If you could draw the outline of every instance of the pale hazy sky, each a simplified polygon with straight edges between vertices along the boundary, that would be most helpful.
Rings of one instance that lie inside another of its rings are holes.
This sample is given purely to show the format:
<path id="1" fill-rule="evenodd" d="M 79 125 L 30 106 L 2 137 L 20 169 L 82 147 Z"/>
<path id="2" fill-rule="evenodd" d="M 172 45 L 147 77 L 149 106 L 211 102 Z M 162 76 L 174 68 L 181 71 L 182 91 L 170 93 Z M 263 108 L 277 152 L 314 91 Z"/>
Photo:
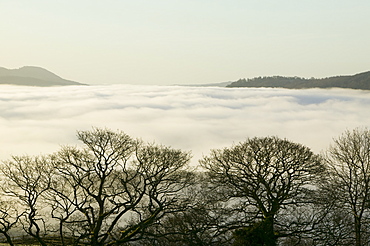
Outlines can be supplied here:
<path id="1" fill-rule="evenodd" d="M 0 0 L 0 67 L 17 68 L 27 65 L 44 67 L 64 78 L 90 84 L 128 83 L 133 84 L 188 84 L 222 82 L 258 76 L 279 75 L 287 76 L 322 77 L 343 74 L 353 74 L 370 70 L 370 0 L 156 0 L 73 0 Z"/>

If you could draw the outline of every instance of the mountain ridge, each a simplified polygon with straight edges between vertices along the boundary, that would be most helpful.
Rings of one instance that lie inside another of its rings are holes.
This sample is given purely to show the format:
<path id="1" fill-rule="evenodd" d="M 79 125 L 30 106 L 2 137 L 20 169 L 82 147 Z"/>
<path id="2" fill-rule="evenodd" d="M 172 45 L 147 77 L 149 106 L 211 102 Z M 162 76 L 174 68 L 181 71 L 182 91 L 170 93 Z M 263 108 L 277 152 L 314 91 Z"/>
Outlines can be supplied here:
<path id="1" fill-rule="evenodd" d="M 20 68 L 14 69 L 8 69 L 0 66 L 0 84 L 18 85 L 29 86 L 37 86 L 41 87 L 58 86 L 81 85 L 87 85 L 81 83 L 69 80 L 64 79 L 57 75 L 43 68 L 34 66 L 25 66 Z"/>
<path id="2" fill-rule="evenodd" d="M 259 77 L 254 78 L 250 79 L 240 79 L 225 86 L 229 88 L 242 87 L 269 87 L 278 88 L 297 89 L 320 88 L 344 88 L 353 89 L 370 90 L 370 71 L 368 71 L 352 75 L 346 75 L 336 76 L 318 79 L 319 78 L 312 78 L 308 79 L 299 77 L 285 77 L 281 76 Z"/>

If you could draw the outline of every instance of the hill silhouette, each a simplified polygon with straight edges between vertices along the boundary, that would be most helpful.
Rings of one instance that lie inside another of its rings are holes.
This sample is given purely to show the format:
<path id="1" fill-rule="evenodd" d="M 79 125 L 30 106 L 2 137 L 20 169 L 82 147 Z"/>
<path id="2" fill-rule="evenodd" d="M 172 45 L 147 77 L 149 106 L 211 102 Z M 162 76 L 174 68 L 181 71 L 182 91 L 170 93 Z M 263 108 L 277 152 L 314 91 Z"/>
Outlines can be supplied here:
<path id="1" fill-rule="evenodd" d="M 346 88 L 355 89 L 370 90 L 370 71 L 348 76 L 337 76 L 319 79 L 313 78 L 308 79 L 299 77 L 285 77 L 281 76 L 263 77 L 258 77 L 250 79 L 240 79 L 226 86 L 227 87 L 269 87 L 286 88 L 293 89 L 316 88 Z"/>
<path id="2" fill-rule="evenodd" d="M 0 66 L 0 84 L 22 85 L 27 86 L 39 86 L 43 87 L 54 86 L 83 85 L 84 84 L 64 79 L 49 71 L 43 68 L 39 67 L 30 66 L 26 66 L 18 69 L 7 69 Z"/>

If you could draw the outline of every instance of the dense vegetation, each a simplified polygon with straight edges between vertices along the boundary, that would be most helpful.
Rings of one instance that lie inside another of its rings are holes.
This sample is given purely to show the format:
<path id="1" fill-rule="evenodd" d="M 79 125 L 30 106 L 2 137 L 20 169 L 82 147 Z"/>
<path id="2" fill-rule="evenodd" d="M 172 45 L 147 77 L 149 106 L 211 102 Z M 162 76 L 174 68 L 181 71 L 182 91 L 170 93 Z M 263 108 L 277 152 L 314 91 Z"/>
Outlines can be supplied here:
<path id="1" fill-rule="evenodd" d="M 366 72 L 358 74 L 351 76 L 339 76 L 324 78 L 323 79 L 311 78 L 309 79 L 297 77 L 286 77 L 280 76 L 264 77 L 260 77 L 249 79 L 241 79 L 228 85 L 227 87 L 274 87 L 294 89 L 311 88 L 334 88 L 332 87 L 357 89 L 370 90 L 370 72 Z"/>
<path id="2" fill-rule="evenodd" d="M 337 138 L 324 154 L 316 155 L 306 146 L 276 137 L 249 138 L 245 141 L 223 149 L 211 150 L 210 154 L 199 161 L 199 167 L 189 166 L 190 153 L 160 145 L 148 144 L 129 136 L 123 132 L 100 129 L 78 132 L 77 138 L 82 142 L 82 146 L 64 146 L 56 153 L 40 156 L 16 156 L 1 163 L 0 232 L 3 241 L 11 245 L 21 244 L 54 245 L 171 245 L 181 246 L 189 245 L 264 245 L 268 246 L 283 245 L 370 245 L 370 129 L 358 129 L 347 131 Z"/>

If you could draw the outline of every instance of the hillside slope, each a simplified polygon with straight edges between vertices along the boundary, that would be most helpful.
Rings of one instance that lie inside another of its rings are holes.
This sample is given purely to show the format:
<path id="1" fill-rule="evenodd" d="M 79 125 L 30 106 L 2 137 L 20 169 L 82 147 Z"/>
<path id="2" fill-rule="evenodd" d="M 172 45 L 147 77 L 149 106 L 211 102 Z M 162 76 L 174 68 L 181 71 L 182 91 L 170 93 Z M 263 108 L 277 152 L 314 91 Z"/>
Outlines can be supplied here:
<path id="1" fill-rule="evenodd" d="M 361 73 L 350 76 L 339 76 L 331 77 L 320 79 L 314 78 L 308 79 L 297 77 L 284 77 L 280 76 L 264 77 L 259 77 L 251 79 L 241 79 L 228 85 L 227 87 L 273 87 L 294 89 L 313 88 L 335 88 L 333 87 L 342 88 L 359 89 L 366 90 L 370 90 L 370 71 Z"/>
<path id="2" fill-rule="evenodd" d="M 85 85 L 74 81 L 66 80 L 47 70 L 43 68 L 30 66 L 26 66 L 18 69 L 7 69 L 0 66 L 0 84 L 22 85 L 27 86 L 43 86 L 41 87 L 50 86 L 57 86 L 78 85 Z"/>

